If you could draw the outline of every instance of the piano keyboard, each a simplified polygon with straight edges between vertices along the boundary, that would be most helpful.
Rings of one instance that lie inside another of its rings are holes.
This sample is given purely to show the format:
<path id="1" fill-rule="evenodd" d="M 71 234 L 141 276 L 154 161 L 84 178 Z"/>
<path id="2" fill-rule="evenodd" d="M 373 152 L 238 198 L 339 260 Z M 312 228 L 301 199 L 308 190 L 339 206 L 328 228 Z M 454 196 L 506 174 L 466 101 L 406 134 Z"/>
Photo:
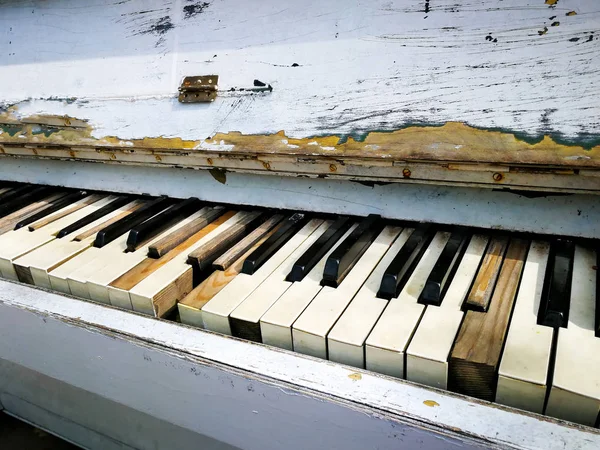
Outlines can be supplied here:
<path id="1" fill-rule="evenodd" d="M 0 272 L 4 278 L 258 342 L 531 411 L 596 427 L 600 405 L 600 316 L 597 305 L 599 288 L 597 242 L 423 224 L 392 222 L 373 216 L 358 218 L 213 205 L 194 198 L 183 200 L 84 191 L 0 182 Z"/>

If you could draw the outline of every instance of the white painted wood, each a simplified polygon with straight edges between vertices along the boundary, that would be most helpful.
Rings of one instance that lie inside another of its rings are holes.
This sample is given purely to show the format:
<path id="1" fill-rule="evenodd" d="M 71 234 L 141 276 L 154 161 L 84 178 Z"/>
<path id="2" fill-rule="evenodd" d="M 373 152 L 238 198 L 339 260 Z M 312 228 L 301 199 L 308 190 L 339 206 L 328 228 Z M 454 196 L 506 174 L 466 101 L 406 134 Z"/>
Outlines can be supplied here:
<path id="1" fill-rule="evenodd" d="M 242 302 L 271 275 L 294 251 L 301 244 L 322 224 L 323 220 L 319 219 L 312 219 L 293 236 L 252 275 L 240 273 L 214 297 L 202 307 L 202 317 L 205 329 L 231 335 L 231 330 L 229 322 L 229 316 L 235 309 Z"/>
<path id="2" fill-rule="evenodd" d="M 546 133 L 559 133 L 575 141 L 582 133 L 597 133 L 595 101 L 600 89 L 597 77 L 597 36 L 592 34 L 600 8 L 595 0 L 572 0 L 556 9 L 539 1 L 506 0 L 494 7 L 487 4 L 461 5 L 452 0 L 440 0 L 430 6 L 405 0 L 390 5 L 384 0 L 349 5 L 340 0 L 305 4 L 270 0 L 251 7 L 241 0 L 209 3 L 201 13 L 190 16 L 180 2 L 111 3 L 106 0 L 82 7 L 71 0 L 63 0 L 50 6 L 2 4 L 2 18 L 12 26 L 0 60 L 0 84 L 14 87 L 2 93 L 2 103 L 17 103 L 20 116 L 47 113 L 88 119 L 96 136 L 118 136 L 125 139 L 153 136 L 178 136 L 184 139 L 204 138 L 217 131 L 238 131 L 249 134 L 283 131 L 293 137 L 351 133 L 364 130 L 389 129 L 409 123 L 441 123 L 460 120 L 481 128 L 518 130 L 533 138 Z M 219 73 L 221 93 L 213 104 L 180 105 L 174 97 L 184 75 Z M 274 86 L 271 93 L 252 95 L 227 89 L 250 86 L 255 77 Z M 36 41 L 39 53 L 31 54 L 32 36 L 42 26 L 45 30 L 45 42 Z M 64 65 L 68 63 L 70 72 L 65 76 Z M 577 15 L 565 16 L 571 8 Z M 405 64 L 416 59 L 420 64 Z"/>
<path id="3" fill-rule="evenodd" d="M 364 343 L 389 301 L 376 297 L 385 271 L 404 245 L 414 230 L 413 228 L 407 228 L 402 231 L 386 252 L 362 287 L 354 297 L 342 315 L 327 336 L 328 359 L 337 362 L 360 368 L 365 368 L 364 355 Z"/>
<path id="4" fill-rule="evenodd" d="M 481 261 L 485 253 L 489 237 L 484 235 L 473 235 L 451 283 L 439 307 L 428 306 L 406 351 L 406 376 L 408 380 L 438 388 L 447 389 L 448 373 L 448 358 L 464 316 L 461 308 L 476 275 Z"/>
<path id="5" fill-rule="evenodd" d="M 309 304 L 322 289 L 321 282 L 325 265 L 328 257 L 354 230 L 358 224 L 353 224 L 348 230 L 301 281 L 293 283 L 292 285 L 260 319 L 261 334 L 263 343 L 288 350 L 293 350 L 292 325 Z"/>
<path id="6" fill-rule="evenodd" d="M 284 280 L 292 269 L 295 263 L 310 247 L 332 224 L 333 220 L 325 220 L 321 225 L 292 252 L 288 258 L 271 273 L 249 296 L 245 298 L 241 304 L 236 307 L 230 315 L 230 318 L 242 320 L 249 322 L 258 324 L 261 318 L 268 310 L 294 283 Z"/>
<path id="7" fill-rule="evenodd" d="M 89 391 L 76 387 L 15 363 L 0 359 L 0 399 L 4 398 L 7 408 L 6 412 L 84 448 L 103 450 L 117 449 L 122 450 L 164 448 L 182 450 L 197 446 L 217 450 L 234 450 L 225 444 L 209 437 L 158 419 L 149 414 L 133 409 L 113 400 L 109 400 Z"/>
<path id="8" fill-rule="evenodd" d="M 496 402 L 534 412 L 542 413 L 546 394 L 546 387 L 553 333 L 553 329 L 547 326 L 537 325 L 537 316 L 540 304 L 550 247 L 549 243 L 544 241 L 532 241 L 523 272 L 499 368 L 499 376 L 496 397 Z"/>
<path id="9" fill-rule="evenodd" d="M 376 266 L 402 230 L 400 227 L 386 226 L 361 257 L 337 288 L 327 286 L 323 288 L 294 323 L 292 329 L 294 351 L 324 359 L 327 359 L 327 335 Z"/>
<path id="10" fill-rule="evenodd" d="M 366 368 L 373 371 L 401 378 L 405 378 L 405 351 L 424 311 L 425 306 L 417 302 L 421 292 L 424 287 L 428 277 L 450 237 L 452 233 L 440 231 L 436 233 L 415 269 L 398 297 L 391 299 L 365 342 L 365 358 Z"/>
<path id="11" fill-rule="evenodd" d="M 0 280 L 0 352 L 5 359 L 40 372 L 46 376 L 165 421 L 238 447 L 252 449 L 279 448 L 282 441 L 291 449 L 321 447 L 350 449 L 407 447 L 436 449 L 457 447 L 559 448 L 566 442 L 573 448 L 594 449 L 600 446 L 600 436 L 595 430 L 578 428 L 494 405 L 475 401 L 360 370 L 218 335 L 67 297 Z M 75 412 L 86 402 L 73 402 Z M 264 433 L 264 423 L 269 423 L 269 433 Z M 81 348 L 92 348 L 94 352 L 81 352 Z M 149 448 L 138 443 L 137 448 Z"/>
<path id="12" fill-rule="evenodd" d="M 217 237 L 237 223 L 251 215 L 253 216 L 257 213 L 248 211 L 239 211 L 232 217 L 200 239 L 187 250 L 180 254 L 132 288 L 129 293 L 133 310 L 154 316 L 156 315 L 156 309 L 154 303 L 154 298 L 164 289 L 187 272 L 191 272 L 193 269 L 187 262 L 188 255 L 212 239 Z M 171 306 L 175 307 L 175 303 Z"/>
<path id="13" fill-rule="evenodd" d="M 107 287 L 110 305 L 111 305 L 126 309 L 133 309 L 131 299 L 128 291 L 108 285 Z M 161 236 L 165 236 L 185 226 L 205 214 L 212 208 L 210 207 L 204 207 L 190 216 L 178 222 L 166 231 L 169 233 L 162 233 Z M 143 247 L 147 250 L 150 244 Z M 151 241 L 153 242 L 157 242 L 156 238 Z"/>
<path id="14" fill-rule="evenodd" d="M 55 235 L 63 228 L 84 217 L 102 207 L 114 197 L 110 196 L 106 197 L 96 195 L 94 196 L 89 196 L 74 203 L 77 204 L 91 200 L 87 197 L 92 197 L 92 203 L 36 230 L 31 232 L 27 227 L 23 227 L 18 230 L 10 231 L 0 236 L 0 267 L 3 277 L 15 280 L 19 280 L 12 264 L 13 260 L 55 239 Z M 48 216 L 48 218 L 55 216 L 73 205 L 70 205 Z"/>
<path id="15" fill-rule="evenodd" d="M 24 267 L 28 267 L 31 272 L 35 285 L 49 289 L 53 288 L 49 278 L 49 272 L 63 263 L 83 252 L 93 245 L 96 236 L 92 235 L 80 241 L 72 240 L 79 234 L 85 232 L 119 215 L 141 202 L 136 200 L 127 204 L 60 239 L 56 239 L 40 247 L 13 261 L 13 263 Z"/>
<path id="16" fill-rule="evenodd" d="M 595 425 L 600 409 L 600 382 L 598 378 L 600 371 L 600 339 L 595 336 L 595 325 L 597 261 L 596 251 L 577 245 L 575 249 L 568 326 L 559 330 L 552 383 L 545 414 L 555 417 L 591 426 Z"/>
<path id="17" fill-rule="evenodd" d="M 442 186 L 397 184 L 366 186 L 355 182 L 228 173 L 226 183 L 220 184 L 208 172 L 170 168 L 159 168 L 55 161 L 25 160 L 4 158 L 0 167 L 0 179 L 100 190 L 110 187 L 112 191 L 133 194 L 167 195 L 178 198 L 196 197 L 218 203 L 257 206 L 304 211 L 315 211 L 363 216 L 378 214 L 385 218 L 531 232 L 536 233 L 595 238 L 600 235 L 600 204 L 594 195 L 551 196 L 530 198 L 512 193 L 475 188 L 453 188 Z"/>

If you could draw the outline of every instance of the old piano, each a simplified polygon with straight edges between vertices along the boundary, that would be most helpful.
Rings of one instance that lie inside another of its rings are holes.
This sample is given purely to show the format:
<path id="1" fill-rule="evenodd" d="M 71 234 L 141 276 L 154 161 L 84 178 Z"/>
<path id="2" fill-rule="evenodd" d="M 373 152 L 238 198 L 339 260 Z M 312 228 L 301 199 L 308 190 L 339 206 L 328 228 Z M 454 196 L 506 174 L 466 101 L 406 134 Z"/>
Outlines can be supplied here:
<path id="1" fill-rule="evenodd" d="M 494 3 L 445 0 L 345 1 L 138 0 L 0 1 L 0 409 L 89 449 L 270 448 L 564 448 L 600 448 L 600 290 L 598 270 L 600 227 L 600 4 L 593 0 L 506 0 Z"/>

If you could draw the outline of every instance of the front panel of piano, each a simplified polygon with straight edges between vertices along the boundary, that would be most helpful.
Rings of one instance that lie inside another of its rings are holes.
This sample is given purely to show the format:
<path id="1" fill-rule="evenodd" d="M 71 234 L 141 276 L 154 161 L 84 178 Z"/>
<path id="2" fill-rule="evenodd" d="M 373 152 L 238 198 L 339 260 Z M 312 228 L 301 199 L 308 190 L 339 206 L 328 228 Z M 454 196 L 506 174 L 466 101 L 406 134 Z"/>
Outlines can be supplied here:
<path id="1" fill-rule="evenodd" d="M 207 235 L 246 226 L 245 233 L 265 225 L 266 216 L 306 214 L 307 218 L 266 261 L 268 284 L 235 282 L 200 308 L 191 303 L 184 288 L 166 302 L 155 275 L 131 289 L 115 279 L 136 267 L 125 260 L 147 265 L 147 246 L 86 272 L 87 246 L 59 259 L 56 233 L 76 220 L 68 219 L 37 244 L 23 244 L 39 230 L 0 239 L 0 409 L 90 448 L 381 448 L 513 447 L 518 448 L 598 448 L 595 313 L 597 240 L 600 236 L 600 137 L 598 19 L 600 8 L 593 0 L 506 0 L 497 5 L 405 0 L 364 3 L 267 1 L 81 2 L 59 1 L 1 4 L 0 86 L 0 209 L 22 195 L 23 208 L 83 189 L 95 197 L 77 219 L 104 207 L 102 215 L 75 230 L 90 246 L 104 222 L 135 214 L 154 198 L 167 195 L 167 206 L 195 196 L 203 204 L 186 215 L 180 234 L 211 208 L 203 228 Z M 332 277 L 328 288 L 319 286 L 328 254 L 322 253 L 317 284 L 286 290 L 288 270 L 341 215 L 352 217 L 335 242 L 341 249 L 365 216 L 379 216 L 357 240 L 369 241 L 344 281 Z M 378 294 L 382 274 L 405 245 L 414 245 L 417 259 L 391 301 Z M 478 378 L 489 376 L 481 366 L 460 363 L 482 350 L 468 346 L 493 313 L 499 317 L 487 354 L 497 390 L 488 392 Z M 187 76 L 215 76 L 210 102 L 179 102 L 178 91 Z M 455 304 L 425 305 L 421 292 L 440 270 L 451 278 L 442 296 L 462 299 Z M 555 299 L 538 315 L 539 303 L 570 294 L 570 306 L 562 309 Z M 433 226 L 420 245 L 408 230 L 420 231 L 423 223 Z M 496 289 L 487 289 L 476 274 L 484 265 Z M 120 195 L 128 195 L 115 210 L 107 206 Z M 196 286 L 190 272 L 174 278 Z M 270 296 L 279 301 L 279 309 L 263 306 Z M 294 317 L 297 297 L 308 303 Z M 370 327 L 363 338 L 357 324 Z M 176 262 L 188 255 L 177 250 Z"/>

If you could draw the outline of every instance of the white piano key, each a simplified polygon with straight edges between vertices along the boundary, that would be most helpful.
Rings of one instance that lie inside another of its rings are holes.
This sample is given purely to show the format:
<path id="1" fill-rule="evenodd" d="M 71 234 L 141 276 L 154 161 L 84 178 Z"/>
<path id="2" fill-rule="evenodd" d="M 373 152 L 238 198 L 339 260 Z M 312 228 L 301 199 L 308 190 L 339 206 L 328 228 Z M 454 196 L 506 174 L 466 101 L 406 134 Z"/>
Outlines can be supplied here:
<path id="1" fill-rule="evenodd" d="M 83 298 L 90 299 L 104 303 L 109 304 L 108 290 L 102 288 L 140 262 L 146 257 L 149 245 L 183 226 L 186 222 L 180 221 L 143 246 L 133 252 L 125 253 L 127 246 L 126 242 L 130 232 L 125 233 L 102 248 L 95 248 L 94 253 L 98 256 L 65 276 L 71 294 Z M 89 283 L 97 282 L 98 286 L 91 293 Z M 131 305 L 124 304 L 119 306 L 131 309 Z"/>
<path id="2" fill-rule="evenodd" d="M 451 232 L 437 232 L 399 296 L 390 300 L 379 320 L 368 337 L 365 344 L 366 368 L 373 371 L 403 378 L 405 365 L 405 351 L 426 306 L 416 303 L 425 285 L 427 279 L 451 235 Z"/>
<path id="3" fill-rule="evenodd" d="M 594 250 L 577 245 L 575 249 L 568 326 L 558 329 L 558 336 L 553 378 L 545 414 L 554 417 L 594 427 L 600 408 L 600 339 L 595 336 L 595 316 L 596 296 L 597 256 Z"/>
<path id="4" fill-rule="evenodd" d="M 292 329 L 294 351 L 322 358 L 327 360 L 327 335 L 345 309 L 401 231 L 399 227 L 386 226 L 365 252 L 340 285 L 336 288 L 324 287 L 295 322 Z"/>
<path id="5" fill-rule="evenodd" d="M 485 253 L 489 237 L 482 235 L 473 235 L 471 240 L 440 306 L 428 306 L 421 320 L 406 352 L 406 376 L 408 380 L 438 388 L 447 389 L 448 371 L 448 358 L 464 316 L 461 307 L 469 292 L 470 287 L 478 271 L 479 266 Z"/>
<path id="6" fill-rule="evenodd" d="M 107 287 L 109 303 L 115 306 L 125 309 L 133 309 L 130 296 L 129 291 L 111 286 L 110 285 L 117 277 L 111 281 Z M 187 226 L 212 209 L 211 207 L 204 207 L 195 213 L 179 221 L 171 227 L 165 232 L 159 235 L 161 237 L 166 236 L 177 230 L 178 230 Z M 159 239 L 155 237 L 151 243 L 156 243 Z M 150 245 L 150 242 L 143 247 L 147 250 Z M 139 247 L 138 250 L 142 250 Z"/>
<path id="7" fill-rule="evenodd" d="M 82 233 L 92 229 L 113 218 L 118 216 L 132 207 L 139 203 L 139 201 L 133 201 L 111 212 L 83 227 L 65 236 L 60 239 L 56 239 L 40 247 L 13 261 L 13 264 L 27 268 L 29 268 L 35 285 L 49 289 L 52 288 L 48 273 L 53 269 L 92 246 L 94 241 L 95 235 L 90 236 L 80 241 L 71 240 Z"/>
<path id="8" fill-rule="evenodd" d="M 259 320 L 275 302 L 291 287 L 293 283 L 285 279 L 292 269 L 295 263 L 322 234 L 326 232 L 333 222 L 332 220 L 326 220 L 306 239 L 302 242 L 280 266 L 275 270 L 240 304 L 234 309 L 230 315 L 230 325 L 232 321 L 242 321 L 242 326 L 248 326 L 260 330 Z M 234 333 L 236 336 L 250 338 L 250 337 Z"/>
<path id="9" fill-rule="evenodd" d="M 546 393 L 546 386 L 553 334 L 553 329 L 549 327 L 538 325 L 537 320 L 550 248 L 549 242 L 535 241 L 531 244 L 523 272 L 499 369 L 499 376 L 496 397 L 498 403 L 542 414 Z"/>
<path id="10" fill-rule="evenodd" d="M 49 216 L 49 217 L 62 214 L 64 210 L 68 210 L 75 205 L 82 203 L 91 203 L 82 208 L 43 226 L 34 231 L 29 231 L 28 227 L 23 227 L 18 230 L 10 231 L 0 236 L 0 270 L 5 278 L 14 280 L 18 280 L 18 276 L 12 263 L 13 260 L 55 239 L 56 234 L 63 228 L 97 210 L 115 197 L 95 195 L 94 194 L 67 206 Z"/>
<path id="11" fill-rule="evenodd" d="M 321 282 L 326 261 L 329 256 L 352 232 L 358 224 L 354 224 L 349 229 L 300 282 L 295 282 L 260 319 L 261 334 L 263 343 L 285 349 L 293 351 L 292 325 L 309 304 L 322 289 Z"/>
<path id="12" fill-rule="evenodd" d="M 386 270 L 413 232 L 414 228 L 405 228 L 399 235 L 379 262 L 371 274 L 327 336 L 328 354 L 329 360 L 361 368 L 365 368 L 364 353 L 364 343 L 389 301 L 377 297 L 382 278 Z"/>
<path id="13" fill-rule="evenodd" d="M 229 319 L 231 312 L 261 284 L 280 264 L 320 226 L 323 220 L 319 219 L 312 219 L 300 230 L 296 233 L 267 261 L 252 275 L 241 273 L 202 308 L 202 315 L 204 327 L 209 330 L 220 332 L 224 334 L 231 334 Z"/>
<path id="14" fill-rule="evenodd" d="M 189 293 L 192 288 L 192 275 L 193 269 L 191 265 L 187 264 L 188 255 L 195 250 L 227 230 L 241 220 L 254 213 L 250 211 L 240 211 L 200 239 L 188 249 L 174 258 L 151 275 L 143 280 L 129 291 L 133 310 L 154 316 L 161 316 L 177 304 L 169 297 L 165 304 L 157 298 L 163 291 L 173 287 L 175 283 L 182 282 L 184 275 L 188 274 L 189 282 L 187 292 L 183 292 L 180 299 Z"/>

